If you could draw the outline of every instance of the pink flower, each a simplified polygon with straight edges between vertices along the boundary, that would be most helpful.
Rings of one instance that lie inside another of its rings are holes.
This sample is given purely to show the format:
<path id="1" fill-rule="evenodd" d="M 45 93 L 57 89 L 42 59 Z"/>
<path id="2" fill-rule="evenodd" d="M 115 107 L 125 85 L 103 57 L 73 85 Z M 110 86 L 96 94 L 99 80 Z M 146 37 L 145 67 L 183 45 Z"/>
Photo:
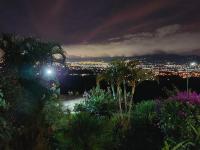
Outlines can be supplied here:
<path id="1" fill-rule="evenodd" d="M 181 92 L 177 93 L 177 95 L 169 98 L 172 99 L 182 102 L 191 104 L 196 105 L 200 105 L 200 94 L 198 94 L 195 92 L 191 92 L 187 93 L 186 91 L 183 92 Z"/>

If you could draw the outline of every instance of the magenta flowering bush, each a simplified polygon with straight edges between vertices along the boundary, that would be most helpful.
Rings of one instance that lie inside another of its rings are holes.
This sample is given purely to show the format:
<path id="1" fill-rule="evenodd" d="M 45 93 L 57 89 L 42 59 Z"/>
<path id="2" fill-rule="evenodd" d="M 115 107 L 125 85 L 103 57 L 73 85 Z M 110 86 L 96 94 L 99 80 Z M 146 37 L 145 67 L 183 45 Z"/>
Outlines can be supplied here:
<path id="1" fill-rule="evenodd" d="M 195 92 L 191 92 L 187 93 L 186 91 L 182 92 L 178 92 L 177 95 L 176 95 L 172 97 L 169 98 L 175 100 L 182 102 L 188 103 L 191 104 L 200 105 L 200 94 L 199 94 Z"/>

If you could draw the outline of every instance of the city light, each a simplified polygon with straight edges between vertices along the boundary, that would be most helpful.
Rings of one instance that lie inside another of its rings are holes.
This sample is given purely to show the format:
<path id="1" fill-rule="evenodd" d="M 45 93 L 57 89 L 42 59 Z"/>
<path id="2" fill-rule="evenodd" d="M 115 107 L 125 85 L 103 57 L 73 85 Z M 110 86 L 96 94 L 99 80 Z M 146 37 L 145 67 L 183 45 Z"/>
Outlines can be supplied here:
<path id="1" fill-rule="evenodd" d="M 192 67 L 196 66 L 198 64 L 195 62 L 191 62 L 190 65 Z"/>

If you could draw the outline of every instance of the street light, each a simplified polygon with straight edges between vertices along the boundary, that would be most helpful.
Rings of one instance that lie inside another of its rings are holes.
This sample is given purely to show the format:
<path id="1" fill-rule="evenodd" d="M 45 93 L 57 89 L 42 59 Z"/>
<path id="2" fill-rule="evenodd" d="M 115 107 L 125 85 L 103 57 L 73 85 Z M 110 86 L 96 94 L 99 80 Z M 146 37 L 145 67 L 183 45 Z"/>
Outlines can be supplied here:
<path id="1" fill-rule="evenodd" d="M 52 67 L 48 66 L 49 67 L 45 67 L 44 70 L 44 75 L 48 78 L 54 77 L 55 75 L 55 71 Z"/>
<path id="2" fill-rule="evenodd" d="M 53 71 L 51 70 L 53 69 L 47 68 L 46 73 L 48 75 L 52 75 Z"/>
<path id="3" fill-rule="evenodd" d="M 188 66 L 186 67 L 187 71 L 187 97 L 189 97 L 189 75 Z M 189 67 L 194 67 L 198 64 L 196 62 L 190 62 Z"/>

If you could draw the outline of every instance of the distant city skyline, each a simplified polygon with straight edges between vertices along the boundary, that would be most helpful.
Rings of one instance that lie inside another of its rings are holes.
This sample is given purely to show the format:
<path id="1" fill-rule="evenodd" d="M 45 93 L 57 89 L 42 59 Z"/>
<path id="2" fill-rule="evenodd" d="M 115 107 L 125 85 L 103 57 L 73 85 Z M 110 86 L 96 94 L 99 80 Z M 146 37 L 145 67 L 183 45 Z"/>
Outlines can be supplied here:
<path id="1" fill-rule="evenodd" d="M 53 0 L 7 0 L 0 2 L 0 17 L 1 21 L 0 28 L 0 32 L 11 33 L 16 33 L 23 36 L 33 36 L 45 40 L 56 41 L 62 44 L 63 48 L 70 55 L 85 57 L 122 56 L 130 56 L 151 54 L 160 53 L 185 54 L 192 55 L 190 54 L 200 55 L 200 0 L 127 0 Z"/>

